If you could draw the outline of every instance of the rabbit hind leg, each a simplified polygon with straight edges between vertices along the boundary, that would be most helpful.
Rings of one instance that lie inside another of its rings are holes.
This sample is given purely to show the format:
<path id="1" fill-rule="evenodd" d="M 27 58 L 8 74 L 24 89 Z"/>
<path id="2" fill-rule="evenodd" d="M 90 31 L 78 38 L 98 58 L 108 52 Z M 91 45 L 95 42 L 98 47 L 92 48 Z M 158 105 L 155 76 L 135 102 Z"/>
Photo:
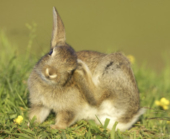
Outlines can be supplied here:
<path id="1" fill-rule="evenodd" d="M 118 128 L 122 131 L 124 131 L 132 127 L 133 124 L 138 120 L 141 115 L 145 113 L 146 109 L 144 108 L 140 108 L 137 113 L 132 116 L 130 116 L 130 120 L 128 116 L 126 117 L 128 117 L 126 121 L 124 118 L 124 122 L 120 122 L 117 126 L 117 128 Z M 122 121 L 121 118 L 120 121 Z"/>

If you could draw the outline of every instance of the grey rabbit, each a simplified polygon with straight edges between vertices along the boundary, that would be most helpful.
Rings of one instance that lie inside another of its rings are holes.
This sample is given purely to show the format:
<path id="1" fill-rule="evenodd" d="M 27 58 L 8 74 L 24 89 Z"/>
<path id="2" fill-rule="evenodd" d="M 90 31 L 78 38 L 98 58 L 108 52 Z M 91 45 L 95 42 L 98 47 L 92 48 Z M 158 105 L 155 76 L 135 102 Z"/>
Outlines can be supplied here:
<path id="1" fill-rule="evenodd" d="M 140 108 L 140 102 L 138 88 L 128 59 L 120 53 L 106 54 L 93 51 L 83 51 L 77 52 L 70 46 L 66 42 L 65 31 L 63 23 L 56 9 L 53 7 L 53 30 L 51 42 L 51 51 L 40 59 L 38 63 L 36 64 L 29 77 L 28 82 L 28 86 L 30 94 L 29 98 L 31 105 L 29 113 L 29 118 L 32 119 L 35 115 L 36 119 L 36 122 L 42 123 L 46 119 L 52 109 L 56 114 L 56 123 L 50 127 L 57 129 L 64 129 L 70 126 L 80 119 L 92 119 L 99 125 L 96 115 L 103 124 L 105 122 L 106 118 L 111 119 L 107 128 L 111 129 L 115 122 L 118 122 L 117 128 L 123 131 L 128 129 L 138 120 L 139 116 L 145 112 L 145 108 Z"/>

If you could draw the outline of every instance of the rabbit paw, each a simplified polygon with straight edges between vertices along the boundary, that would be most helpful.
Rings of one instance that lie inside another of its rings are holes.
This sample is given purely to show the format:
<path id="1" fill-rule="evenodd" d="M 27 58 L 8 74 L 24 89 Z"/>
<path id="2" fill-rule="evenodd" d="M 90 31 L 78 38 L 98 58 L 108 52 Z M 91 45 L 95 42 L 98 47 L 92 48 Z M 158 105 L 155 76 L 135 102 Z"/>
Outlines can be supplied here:
<path id="1" fill-rule="evenodd" d="M 66 129 L 68 127 L 64 125 L 51 125 L 50 127 L 53 129 Z"/>

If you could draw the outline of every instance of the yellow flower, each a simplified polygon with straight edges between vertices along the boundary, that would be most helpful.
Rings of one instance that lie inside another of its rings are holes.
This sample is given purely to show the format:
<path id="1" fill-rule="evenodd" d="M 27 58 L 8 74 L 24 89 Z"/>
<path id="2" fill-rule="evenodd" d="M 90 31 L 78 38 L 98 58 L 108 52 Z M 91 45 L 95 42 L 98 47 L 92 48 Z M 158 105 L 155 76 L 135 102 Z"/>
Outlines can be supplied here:
<path id="1" fill-rule="evenodd" d="M 160 102 L 161 100 L 161 104 L 162 103 L 165 105 L 169 105 L 169 100 L 168 100 L 165 98 L 161 98 Z"/>
<path id="2" fill-rule="evenodd" d="M 161 98 L 161 100 L 160 101 L 156 100 L 155 103 L 157 106 L 160 106 L 165 110 L 169 109 L 168 105 L 170 104 L 169 100 L 168 100 L 165 98 Z"/>
<path id="3" fill-rule="evenodd" d="M 130 55 L 127 56 L 127 57 L 132 64 L 136 63 L 135 62 L 135 60 L 134 56 Z"/>
<path id="4" fill-rule="evenodd" d="M 170 124 L 170 121 L 167 121 L 168 124 Z"/>
<path id="5" fill-rule="evenodd" d="M 162 106 L 164 110 L 168 110 L 169 107 L 165 105 L 163 106 Z"/>
<path id="6" fill-rule="evenodd" d="M 160 106 L 161 102 L 160 104 L 160 101 L 156 100 L 155 103 L 157 106 Z"/>
<path id="7" fill-rule="evenodd" d="M 15 123 L 20 125 L 23 120 L 23 117 L 20 115 L 15 119 L 14 120 Z"/>

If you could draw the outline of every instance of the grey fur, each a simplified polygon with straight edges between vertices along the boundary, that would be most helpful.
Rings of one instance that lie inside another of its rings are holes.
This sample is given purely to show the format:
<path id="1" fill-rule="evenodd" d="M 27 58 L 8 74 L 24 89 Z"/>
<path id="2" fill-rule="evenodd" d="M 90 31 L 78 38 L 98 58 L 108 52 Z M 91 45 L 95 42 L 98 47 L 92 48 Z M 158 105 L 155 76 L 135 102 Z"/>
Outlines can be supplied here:
<path id="1" fill-rule="evenodd" d="M 30 94 L 29 98 L 31 103 L 31 106 L 29 114 L 29 118 L 32 119 L 35 115 L 39 123 L 43 122 L 52 110 L 56 113 L 56 124 L 51 126 L 52 128 L 63 129 L 73 124 L 78 120 L 83 118 L 88 119 L 95 119 L 94 113 L 101 115 L 100 111 L 107 108 L 103 106 L 105 102 L 109 102 L 118 113 L 120 116 L 116 119 L 119 123 L 120 130 L 125 130 L 131 127 L 133 123 L 137 120 L 140 115 L 144 113 L 144 110 L 140 108 L 139 94 L 136 82 L 131 68 L 130 63 L 126 57 L 122 53 L 105 54 L 93 51 L 81 51 L 76 53 L 72 47 L 68 45 L 65 41 L 65 31 L 64 26 L 60 17 L 56 9 L 54 7 L 53 11 L 54 21 L 53 33 L 51 42 L 51 46 L 52 52 L 43 56 L 40 60 L 35 66 L 32 72 L 29 77 L 28 82 L 28 86 Z M 87 108 L 92 111 L 89 116 L 85 117 L 81 115 Z M 123 123 L 127 127 L 121 127 Z"/>

